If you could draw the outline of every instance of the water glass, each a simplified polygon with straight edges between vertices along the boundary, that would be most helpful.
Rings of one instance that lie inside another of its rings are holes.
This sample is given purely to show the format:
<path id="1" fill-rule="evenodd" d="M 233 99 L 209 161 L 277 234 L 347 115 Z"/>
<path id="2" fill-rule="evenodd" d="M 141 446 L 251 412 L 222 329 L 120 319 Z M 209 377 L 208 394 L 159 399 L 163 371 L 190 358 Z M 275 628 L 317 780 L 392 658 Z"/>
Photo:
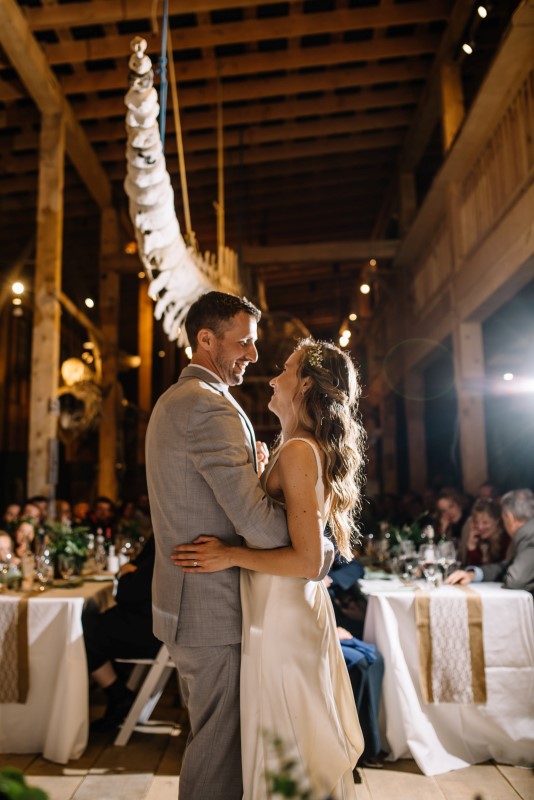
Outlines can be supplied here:
<path id="1" fill-rule="evenodd" d="M 74 575 L 75 571 L 75 560 L 73 556 L 66 554 L 61 554 L 58 558 L 58 566 L 60 574 L 63 579 L 67 581 Z"/>
<path id="2" fill-rule="evenodd" d="M 39 586 L 39 591 L 44 591 L 47 586 L 52 584 L 54 573 L 54 569 L 52 561 L 44 555 L 36 557 L 36 572 L 35 576 Z"/>

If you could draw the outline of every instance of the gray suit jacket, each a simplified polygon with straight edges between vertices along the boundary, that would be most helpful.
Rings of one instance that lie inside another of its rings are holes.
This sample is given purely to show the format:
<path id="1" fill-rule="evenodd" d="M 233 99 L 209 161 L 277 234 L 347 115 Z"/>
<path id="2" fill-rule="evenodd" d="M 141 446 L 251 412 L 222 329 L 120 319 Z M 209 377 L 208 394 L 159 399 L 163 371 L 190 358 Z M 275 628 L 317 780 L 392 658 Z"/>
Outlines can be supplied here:
<path id="1" fill-rule="evenodd" d="M 253 429 L 243 410 L 229 394 L 228 388 L 200 368 L 190 365 L 184 369 L 178 381 L 163 394 L 156 404 L 148 426 L 146 441 L 146 463 L 151 512 L 155 535 L 156 551 L 153 585 L 154 634 L 161 640 L 191 646 L 212 646 L 235 643 L 241 641 L 241 613 L 239 587 L 239 572 L 237 568 L 210 574 L 186 575 L 170 561 L 170 555 L 175 545 L 193 541 L 200 534 L 213 534 L 233 545 L 242 544 L 243 540 L 257 547 L 270 548 L 289 544 L 285 515 L 282 509 L 273 504 L 260 486 L 254 467 L 256 455 Z"/>
<path id="2" fill-rule="evenodd" d="M 502 581 L 505 587 L 511 589 L 522 589 L 534 594 L 534 519 L 531 519 L 519 528 L 512 539 L 512 545 L 510 558 L 497 563 L 482 566 L 483 580 L 488 581 Z"/>

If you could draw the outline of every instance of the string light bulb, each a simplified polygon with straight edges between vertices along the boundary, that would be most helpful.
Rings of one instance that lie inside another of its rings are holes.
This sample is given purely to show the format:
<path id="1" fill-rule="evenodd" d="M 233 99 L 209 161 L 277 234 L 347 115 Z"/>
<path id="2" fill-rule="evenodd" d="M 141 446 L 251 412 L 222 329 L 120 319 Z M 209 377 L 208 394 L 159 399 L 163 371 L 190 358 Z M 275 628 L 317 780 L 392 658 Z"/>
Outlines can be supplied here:
<path id="1" fill-rule="evenodd" d="M 365 295 L 369 294 L 371 290 L 371 289 L 368 283 L 362 283 L 359 288 L 360 292 Z"/>
<path id="2" fill-rule="evenodd" d="M 483 5 L 479 5 L 477 8 L 477 12 L 480 18 L 482 19 L 486 19 L 488 15 L 488 11 L 486 7 Z"/>
<path id="3" fill-rule="evenodd" d="M 25 289 L 24 285 L 21 281 L 17 281 L 12 284 L 12 292 L 16 295 L 20 295 L 24 293 Z"/>
<path id="4" fill-rule="evenodd" d="M 465 54 L 470 55 L 473 53 L 473 48 L 472 44 L 468 42 L 464 42 L 462 45 L 462 49 Z"/>

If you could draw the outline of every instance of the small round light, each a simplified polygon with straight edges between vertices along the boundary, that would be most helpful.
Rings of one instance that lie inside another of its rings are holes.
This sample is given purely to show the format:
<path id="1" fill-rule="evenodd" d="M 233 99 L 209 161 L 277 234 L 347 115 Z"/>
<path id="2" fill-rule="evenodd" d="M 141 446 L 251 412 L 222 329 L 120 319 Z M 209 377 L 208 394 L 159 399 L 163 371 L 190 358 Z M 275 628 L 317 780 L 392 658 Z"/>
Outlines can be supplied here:
<path id="1" fill-rule="evenodd" d="M 371 267 L 375 267 L 377 263 L 376 260 L 377 259 L 372 258 L 374 259 L 370 259 L 369 263 Z"/>
<path id="2" fill-rule="evenodd" d="M 132 255 L 136 254 L 138 251 L 138 246 L 136 240 L 131 240 L 133 241 L 130 241 L 125 245 L 124 250 L 125 254 Z"/>
<path id="3" fill-rule="evenodd" d="M 165 357 L 165 351 L 163 350 L 159 350 L 158 353 L 158 357 L 163 358 Z"/>
<path id="4" fill-rule="evenodd" d="M 479 16 L 483 19 L 487 18 L 488 12 L 487 8 L 483 5 L 479 5 L 477 9 L 477 12 Z"/>
<path id="5" fill-rule="evenodd" d="M 352 321 L 356 321 L 357 319 L 357 314 L 355 313 L 351 313 L 349 316 L 349 320 Z"/>
<path id="6" fill-rule="evenodd" d="M 141 270 L 141 271 L 138 272 L 138 277 L 140 280 L 144 279 L 145 275 L 145 272 Z"/>
<path id="7" fill-rule="evenodd" d="M 24 285 L 21 281 L 17 281 L 12 284 L 12 292 L 17 295 L 20 295 L 24 293 L 25 289 Z"/>
<path id="8" fill-rule="evenodd" d="M 191 359 L 193 354 L 192 352 L 192 348 L 189 346 L 188 345 L 185 349 L 185 353 L 188 358 Z"/>
<path id="9" fill-rule="evenodd" d="M 345 329 L 341 331 L 341 337 L 346 339 L 350 339 L 351 335 L 351 331 L 349 329 Z"/>
<path id="10" fill-rule="evenodd" d="M 83 348 L 86 350 L 93 350 L 94 348 L 94 344 L 92 341 L 88 341 L 83 343 Z"/>
<path id="11" fill-rule="evenodd" d="M 343 336 L 339 338 L 339 342 L 340 346 L 344 348 L 348 346 L 349 340 Z"/>
<path id="12" fill-rule="evenodd" d="M 504 373 L 503 376 L 503 380 L 508 381 L 510 381 L 514 379 L 514 374 L 512 373 Z"/>
<path id="13" fill-rule="evenodd" d="M 362 283 L 359 288 L 360 292 L 365 295 L 369 294 L 371 290 L 369 284 L 365 283 Z"/>
<path id="14" fill-rule="evenodd" d="M 465 54 L 470 55 L 473 53 L 473 47 L 470 43 L 466 42 L 465 41 L 462 45 L 462 49 Z"/>
<path id="15" fill-rule="evenodd" d="M 91 309 L 95 307 L 94 306 L 95 304 L 93 299 L 89 297 L 86 297 L 84 301 L 86 307 Z"/>
<path id="16" fill-rule="evenodd" d="M 13 307 L 12 315 L 15 317 L 22 317 L 23 315 L 23 311 L 21 307 L 15 307 L 14 309 Z"/>
<path id="17" fill-rule="evenodd" d="M 15 306 L 20 306 L 22 303 L 22 301 L 20 297 L 15 297 L 14 299 L 13 297 L 12 304 Z"/>

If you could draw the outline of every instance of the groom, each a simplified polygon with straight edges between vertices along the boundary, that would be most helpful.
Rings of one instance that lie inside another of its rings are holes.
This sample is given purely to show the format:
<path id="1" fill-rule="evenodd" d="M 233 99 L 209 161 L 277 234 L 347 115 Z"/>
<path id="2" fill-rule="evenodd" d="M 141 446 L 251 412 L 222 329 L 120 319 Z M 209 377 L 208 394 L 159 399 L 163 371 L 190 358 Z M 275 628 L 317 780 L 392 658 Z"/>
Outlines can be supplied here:
<path id="1" fill-rule="evenodd" d="M 272 504 L 260 486 L 256 472 L 256 446 L 253 428 L 245 413 L 229 393 L 228 388 L 242 383 L 247 364 L 257 362 L 256 338 L 260 311 L 247 300 L 220 292 L 208 292 L 193 304 L 186 319 L 186 331 L 193 353 L 190 365 L 183 370 L 177 383 L 167 390 L 156 404 L 147 429 L 146 452 L 147 477 L 156 546 L 153 592 L 154 634 L 166 644 L 178 669 L 183 697 L 189 713 L 191 729 L 180 774 L 180 800 L 242 800 L 239 707 L 241 616 L 238 568 L 211 574 L 184 574 L 173 565 L 170 556 L 175 545 L 192 542 L 199 534 L 213 534 L 233 545 L 245 542 L 266 549 L 290 544 L 284 511 Z"/>

